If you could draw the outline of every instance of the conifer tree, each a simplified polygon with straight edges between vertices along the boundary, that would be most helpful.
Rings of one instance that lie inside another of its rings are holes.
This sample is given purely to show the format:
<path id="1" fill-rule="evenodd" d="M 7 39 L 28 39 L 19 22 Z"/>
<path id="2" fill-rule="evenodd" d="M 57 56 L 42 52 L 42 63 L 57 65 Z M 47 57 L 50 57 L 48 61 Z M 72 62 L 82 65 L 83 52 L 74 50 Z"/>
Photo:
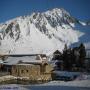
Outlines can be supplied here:
<path id="1" fill-rule="evenodd" d="M 80 55 L 79 59 L 79 63 L 81 66 L 82 68 L 84 65 L 84 63 L 86 54 L 85 47 L 83 43 L 81 43 L 79 47 L 79 51 Z"/>

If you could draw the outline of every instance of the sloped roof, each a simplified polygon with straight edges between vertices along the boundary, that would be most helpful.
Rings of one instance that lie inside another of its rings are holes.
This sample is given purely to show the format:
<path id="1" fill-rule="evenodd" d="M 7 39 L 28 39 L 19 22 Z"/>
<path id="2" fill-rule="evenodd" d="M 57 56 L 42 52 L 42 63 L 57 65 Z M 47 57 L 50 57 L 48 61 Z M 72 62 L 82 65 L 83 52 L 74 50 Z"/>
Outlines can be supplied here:
<path id="1" fill-rule="evenodd" d="M 52 54 L 57 54 L 61 55 L 61 52 L 58 50 L 57 50 Z"/>
<path id="2" fill-rule="evenodd" d="M 43 62 L 40 60 L 36 60 L 36 57 L 38 56 L 21 56 L 15 57 L 9 56 L 4 62 L 4 64 L 11 65 L 19 64 L 20 62 L 23 63 L 38 64 Z"/>

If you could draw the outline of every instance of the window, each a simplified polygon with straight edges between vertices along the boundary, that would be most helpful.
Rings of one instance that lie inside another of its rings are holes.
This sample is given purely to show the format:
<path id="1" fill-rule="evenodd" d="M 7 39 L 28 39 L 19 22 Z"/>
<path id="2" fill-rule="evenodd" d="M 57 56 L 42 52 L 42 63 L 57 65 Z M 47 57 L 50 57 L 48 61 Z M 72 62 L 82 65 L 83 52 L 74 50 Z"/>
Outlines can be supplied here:
<path id="1" fill-rule="evenodd" d="M 21 73 L 24 73 L 24 70 L 21 70 Z"/>
<path id="2" fill-rule="evenodd" d="M 17 70 L 16 68 L 16 72 L 17 74 Z"/>
<path id="3" fill-rule="evenodd" d="M 28 72 L 28 70 L 25 71 Z"/>

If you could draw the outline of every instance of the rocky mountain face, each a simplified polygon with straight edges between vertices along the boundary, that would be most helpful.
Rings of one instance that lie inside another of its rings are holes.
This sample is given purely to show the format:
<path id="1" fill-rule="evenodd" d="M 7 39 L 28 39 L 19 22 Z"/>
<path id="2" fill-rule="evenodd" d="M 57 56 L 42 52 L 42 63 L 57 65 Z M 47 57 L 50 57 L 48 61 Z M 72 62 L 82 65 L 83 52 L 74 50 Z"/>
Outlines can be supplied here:
<path id="1" fill-rule="evenodd" d="M 61 52 L 63 49 L 65 44 L 69 45 L 71 44 L 79 41 L 79 37 L 80 37 L 85 33 L 83 33 L 79 31 L 74 29 L 76 23 L 77 24 L 86 25 L 85 23 L 81 22 L 77 19 L 71 16 L 68 12 L 61 8 L 62 9 L 55 8 L 55 9 L 40 13 L 33 13 L 30 15 L 17 17 L 17 18 L 7 21 L 4 23 L 0 24 L 0 54 L 23 54 L 46 53 L 51 53 L 55 50 L 59 49 Z"/>

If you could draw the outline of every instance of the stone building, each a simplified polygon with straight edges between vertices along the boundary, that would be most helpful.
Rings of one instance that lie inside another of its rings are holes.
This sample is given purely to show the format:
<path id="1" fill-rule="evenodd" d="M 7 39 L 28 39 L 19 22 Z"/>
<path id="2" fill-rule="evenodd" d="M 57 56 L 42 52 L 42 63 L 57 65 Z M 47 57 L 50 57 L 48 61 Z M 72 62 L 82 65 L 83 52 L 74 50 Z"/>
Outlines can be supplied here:
<path id="1" fill-rule="evenodd" d="M 9 56 L 7 59 L 7 61 L 6 59 L 4 63 L 5 69 L 7 72 L 10 72 L 10 74 L 17 77 L 28 78 L 28 80 L 35 80 L 33 81 L 40 80 L 52 80 L 51 73 L 52 75 L 51 71 L 52 73 L 52 67 L 48 62 L 47 57 L 44 55 L 34 55 L 26 56 L 28 55 L 23 56 L 17 55 L 19 56 Z"/>

